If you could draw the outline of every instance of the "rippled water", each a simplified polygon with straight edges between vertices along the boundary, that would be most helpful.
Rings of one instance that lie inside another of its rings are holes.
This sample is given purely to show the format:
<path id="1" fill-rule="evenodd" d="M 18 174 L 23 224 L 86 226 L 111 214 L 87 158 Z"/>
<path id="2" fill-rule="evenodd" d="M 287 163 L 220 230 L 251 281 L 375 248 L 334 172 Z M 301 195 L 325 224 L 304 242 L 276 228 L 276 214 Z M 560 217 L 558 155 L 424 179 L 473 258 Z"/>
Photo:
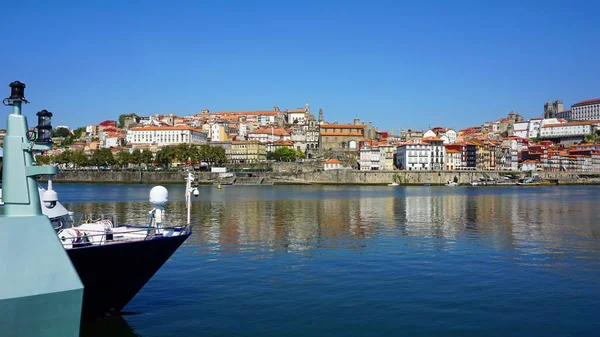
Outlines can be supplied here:
<path id="1" fill-rule="evenodd" d="M 396 335 L 417 336 L 596 336 L 600 327 L 600 227 L 597 209 L 600 187 L 507 187 L 503 188 L 274 186 L 266 187 L 225 187 L 221 190 L 204 186 L 193 206 L 194 233 L 126 308 L 130 315 L 84 323 L 82 336 L 384 336 Z M 117 213 L 121 222 L 144 222 L 150 209 L 147 199 L 150 185 L 62 185 L 55 186 L 66 206 L 80 214 Z M 172 223 L 184 222 L 183 185 L 168 186 L 172 202 L 167 207 Z"/>

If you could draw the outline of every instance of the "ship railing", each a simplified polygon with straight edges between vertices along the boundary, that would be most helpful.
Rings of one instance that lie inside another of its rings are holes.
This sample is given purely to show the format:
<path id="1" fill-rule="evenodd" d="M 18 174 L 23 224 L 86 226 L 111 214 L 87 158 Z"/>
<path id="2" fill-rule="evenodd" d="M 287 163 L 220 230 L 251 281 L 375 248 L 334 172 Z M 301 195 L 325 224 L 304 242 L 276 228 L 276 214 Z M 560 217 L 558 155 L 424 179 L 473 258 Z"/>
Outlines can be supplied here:
<path id="1" fill-rule="evenodd" d="M 141 241 L 163 236 L 161 233 L 156 234 L 156 228 L 150 228 L 153 230 L 148 234 L 148 226 L 140 226 L 127 231 L 109 232 L 103 230 L 87 229 L 78 230 L 81 232 L 81 236 L 76 236 L 74 241 L 68 242 L 62 241 L 63 246 L 72 246 L 73 248 L 118 243 L 124 242 Z M 163 227 L 159 228 L 160 231 L 169 230 L 175 230 L 177 229 L 183 233 L 187 232 L 189 229 L 187 225 L 182 227 L 178 226 L 172 227 Z M 127 235 L 135 235 L 136 237 L 128 236 L 130 237 L 122 237 Z M 97 241 L 93 238 L 100 238 Z M 119 236 L 116 239 L 115 236 Z"/>

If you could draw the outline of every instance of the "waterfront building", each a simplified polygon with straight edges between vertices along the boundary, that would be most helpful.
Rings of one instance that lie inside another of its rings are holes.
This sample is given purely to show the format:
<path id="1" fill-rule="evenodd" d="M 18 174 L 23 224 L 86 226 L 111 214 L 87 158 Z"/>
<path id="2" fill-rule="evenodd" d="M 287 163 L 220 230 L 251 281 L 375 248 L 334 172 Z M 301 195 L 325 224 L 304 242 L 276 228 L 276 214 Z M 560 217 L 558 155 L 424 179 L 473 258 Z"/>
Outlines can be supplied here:
<path id="1" fill-rule="evenodd" d="M 477 162 L 478 146 L 474 143 L 470 141 L 467 141 L 465 145 L 465 150 L 466 164 L 464 167 L 467 169 L 473 169 L 477 168 Z"/>
<path id="2" fill-rule="evenodd" d="M 445 162 L 446 165 L 445 170 L 458 170 L 462 165 L 462 159 L 461 146 L 454 144 L 445 145 L 445 151 L 446 155 Z"/>
<path id="3" fill-rule="evenodd" d="M 600 172 L 600 151 L 593 151 L 591 155 L 592 167 L 592 171 L 599 172 Z"/>
<path id="4" fill-rule="evenodd" d="M 328 159 L 324 164 L 324 169 L 325 171 L 330 170 L 342 169 L 342 165 L 340 161 L 336 159 Z"/>
<path id="5" fill-rule="evenodd" d="M 359 153 L 359 166 L 361 171 L 380 170 L 380 165 L 381 155 L 380 150 L 378 146 L 365 145 L 360 148 Z"/>
<path id="6" fill-rule="evenodd" d="M 600 98 L 595 98 L 597 99 L 593 99 L 581 101 L 571 106 L 571 119 L 576 120 L 600 120 Z"/>
<path id="7" fill-rule="evenodd" d="M 521 165 L 521 171 L 526 172 L 533 172 L 537 171 L 538 165 L 540 164 L 538 160 L 525 160 L 527 161 L 523 161 Z"/>
<path id="8" fill-rule="evenodd" d="M 148 127 L 133 128 L 127 131 L 126 139 L 128 144 L 156 144 L 160 146 L 174 145 L 183 143 L 196 144 L 207 144 L 207 134 L 198 129 L 180 126 L 173 127 L 169 126 L 150 126 Z"/>
<path id="9" fill-rule="evenodd" d="M 226 152 L 227 158 L 230 163 L 254 163 L 264 161 L 266 160 L 266 148 L 265 144 L 255 140 L 250 140 L 248 141 L 232 141 L 231 146 L 228 153 L 226 148 Z"/>
<path id="10" fill-rule="evenodd" d="M 445 149 L 443 143 L 443 141 L 436 137 L 424 138 L 421 140 L 416 140 L 405 143 L 399 146 L 396 151 L 396 166 L 402 170 L 441 170 L 445 168 Z"/>
<path id="11" fill-rule="evenodd" d="M 390 144 L 384 143 L 380 143 L 378 146 L 380 152 L 379 159 L 380 157 L 379 164 L 379 170 L 394 170 L 394 155 L 396 152 L 396 146 Z"/>
<path id="12" fill-rule="evenodd" d="M 423 137 L 422 141 L 430 145 L 430 170 L 441 170 L 445 169 L 445 148 L 442 140 L 438 137 L 427 137 L 429 138 Z"/>
<path id="13" fill-rule="evenodd" d="M 429 170 L 429 164 L 430 144 L 420 141 L 410 141 L 397 147 L 396 158 L 396 166 L 401 170 Z"/>

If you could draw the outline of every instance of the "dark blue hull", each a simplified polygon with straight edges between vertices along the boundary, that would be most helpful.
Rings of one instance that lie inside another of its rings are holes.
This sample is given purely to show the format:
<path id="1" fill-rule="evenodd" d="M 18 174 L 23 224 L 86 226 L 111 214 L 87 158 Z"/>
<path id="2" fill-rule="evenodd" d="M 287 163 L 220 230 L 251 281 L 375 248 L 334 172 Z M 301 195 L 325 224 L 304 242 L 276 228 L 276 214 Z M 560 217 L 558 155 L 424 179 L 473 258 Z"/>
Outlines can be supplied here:
<path id="1" fill-rule="evenodd" d="M 107 314 L 118 314 L 190 235 L 188 232 L 179 236 L 157 238 L 150 240 L 67 249 L 67 252 L 84 286 L 84 292 L 82 314 L 85 317 L 103 316 Z"/>

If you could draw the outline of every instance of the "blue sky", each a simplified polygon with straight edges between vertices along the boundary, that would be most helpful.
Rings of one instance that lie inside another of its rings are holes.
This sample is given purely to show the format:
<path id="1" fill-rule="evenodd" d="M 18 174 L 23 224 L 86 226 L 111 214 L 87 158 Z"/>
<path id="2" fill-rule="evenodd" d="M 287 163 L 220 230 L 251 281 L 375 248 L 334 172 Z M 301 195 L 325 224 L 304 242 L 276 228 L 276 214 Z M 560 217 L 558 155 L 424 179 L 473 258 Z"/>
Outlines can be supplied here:
<path id="1" fill-rule="evenodd" d="M 349 122 L 356 116 L 384 129 L 421 128 L 438 125 L 459 128 L 506 116 L 513 109 L 528 118 L 541 115 L 545 101 L 560 98 L 569 106 L 577 101 L 600 96 L 600 24 L 596 21 L 600 3 L 592 1 L 529 2 L 525 1 L 240 1 L 10 1 L 3 4 L 2 43 L 0 50 L 0 85 L 19 79 L 27 84 L 26 96 L 33 102 L 25 108 L 29 117 L 44 108 L 54 112 L 54 125 L 65 124 L 74 127 L 115 118 L 122 113 L 135 112 L 139 114 L 174 113 L 185 115 L 207 108 L 212 111 L 269 109 L 276 105 L 282 108 L 295 108 L 309 103 L 315 112 L 322 106 L 327 121 Z M 9 90 L 6 85 L 3 96 L 8 96 Z"/>

